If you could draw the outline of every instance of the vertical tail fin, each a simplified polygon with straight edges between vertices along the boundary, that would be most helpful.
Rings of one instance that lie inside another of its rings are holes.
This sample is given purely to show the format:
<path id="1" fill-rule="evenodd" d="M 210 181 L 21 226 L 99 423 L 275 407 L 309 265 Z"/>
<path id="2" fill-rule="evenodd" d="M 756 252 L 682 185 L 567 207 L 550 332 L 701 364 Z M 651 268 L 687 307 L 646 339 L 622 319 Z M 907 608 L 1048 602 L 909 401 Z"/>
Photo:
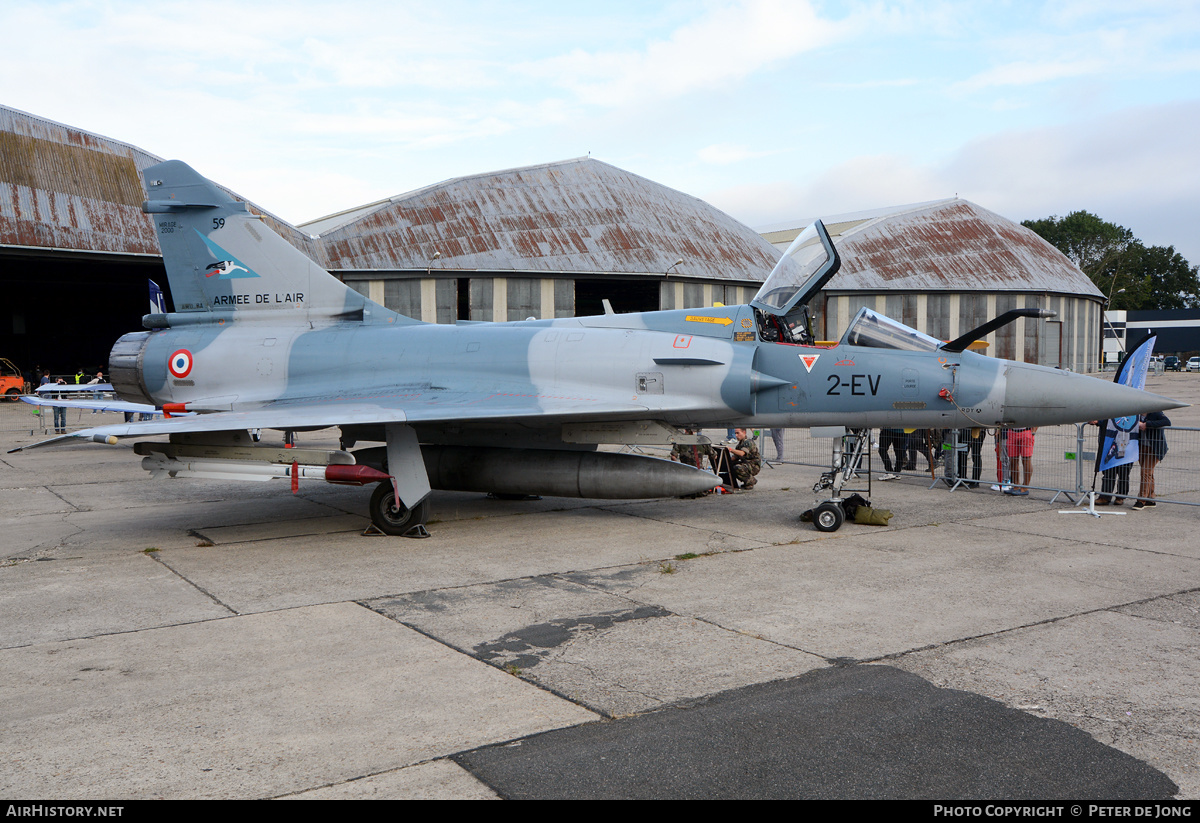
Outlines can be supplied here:
<path id="1" fill-rule="evenodd" d="M 281 322 L 325 320 L 354 320 L 416 323 L 382 307 L 342 283 L 277 234 L 244 206 L 181 161 L 168 161 L 148 168 L 143 172 L 149 197 L 142 210 L 153 216 L 177 313 L 218 312 L 224 317 L 267 317 Z"/>

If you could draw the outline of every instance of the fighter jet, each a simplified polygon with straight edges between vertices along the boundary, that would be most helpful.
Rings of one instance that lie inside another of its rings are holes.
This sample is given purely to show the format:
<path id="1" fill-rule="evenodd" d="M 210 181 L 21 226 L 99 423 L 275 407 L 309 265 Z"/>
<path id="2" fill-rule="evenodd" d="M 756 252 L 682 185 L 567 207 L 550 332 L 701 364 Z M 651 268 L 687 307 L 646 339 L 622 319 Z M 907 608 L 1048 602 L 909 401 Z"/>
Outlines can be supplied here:
<path id="1" fill-rule="evenodd" d="M 145 169 L 146 213 L 153 215 L 176 310 L 144 316 L 143 329 L 118 339 L 108 362 L 111 381 L 121 399 L 161 408 L 171 419 L 101 426 L 67 435 L 109 444 L 125 437 L 169 435 L 168 442 L 138 442 L 135 449 L 152 475 L 255 479 L 316 477 L 333 483 L 378 484 L 369 504 L 373 523 L 389 535 L 424 531 L 431 488 L 601 498 L 679 496 L 710 489 L 719 481 L 710 473 L 667 460 L 598 450 L 598 445 L 707 442 L 683 427 L 801 427 L 818 426 L 934 428 L 1033 426 L 1116 417 L 1180 406 L 1173 400 L 1097 379 L 975 354 L 966 348 L 987 326 L 947 344 L 864 308 L 835 346 L 816 346 L 807 304 L 836 272 L 841 260 L 819 220 L 797 238 L 749 305 L 501 323 L 428 324 L 397 314 L 343 284 L 269 229 L 261 219 L 181 161 L 170 161 Z M 293 432 L 339 426 L 340 449 L 286 449 Z M 267 445 L 261 430 L 284 431 L 286 444 Z"/>

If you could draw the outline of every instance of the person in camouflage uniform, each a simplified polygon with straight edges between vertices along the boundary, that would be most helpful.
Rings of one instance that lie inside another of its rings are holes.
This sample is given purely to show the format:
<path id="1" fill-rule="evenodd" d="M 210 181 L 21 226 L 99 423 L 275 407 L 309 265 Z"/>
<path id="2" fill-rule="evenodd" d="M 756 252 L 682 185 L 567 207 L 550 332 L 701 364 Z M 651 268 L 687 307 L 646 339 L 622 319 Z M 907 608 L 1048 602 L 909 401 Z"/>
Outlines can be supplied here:
<path id="1" fill-rule="evenodd" d="M 705 469 L 705 459 L 711 465 L 712 450 L 710 445 L 706 444 L 700 445 L 673 444 L 670 460 L 693 466 L 699 469 Z M 694 429 L 684 428 L 685 433 L 690 435 L 695 433 Z"/>
<path id="2" fill-rule="evenodd" d="M 749 437 L 747 430 L 743 428 L 735 428 L 736 445 L 729 448 L 729 452 L 733 462 L 733 473 L 739 483 L 747 490 L 751 489 L 757 484 L 756 475 L 760 472 L 762 463 L 758 448 L 753 439 Z"/>
<path id="3" fill-rule="evenodd" d="M 711 446 L 707 444 L 697 445 L 674 444 L 669 459 L 706 471 L 704 464 L 706 457 L 710 466 L 713 462 L 713 454 Z M 690 498 L 698 498 L 710 494 L 712 489 L 686 496 Z M 685 427 L 684 431 L 688 434 L 695 434 L 695 429 Z"/>

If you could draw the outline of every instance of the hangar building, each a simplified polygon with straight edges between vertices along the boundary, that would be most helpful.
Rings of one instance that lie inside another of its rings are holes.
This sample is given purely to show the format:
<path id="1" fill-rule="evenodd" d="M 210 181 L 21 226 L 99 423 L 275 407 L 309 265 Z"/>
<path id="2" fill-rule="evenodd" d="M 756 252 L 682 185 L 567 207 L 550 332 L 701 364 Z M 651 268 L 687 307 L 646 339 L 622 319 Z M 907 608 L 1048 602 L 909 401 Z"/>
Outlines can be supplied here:
<path id="1" fill-rule="evenodd" d="M 822 218 L 842 258 L 842 267 L 815 301 L 817 337 L 838 340 L 860 308 L 868 307 L 943 340 L 950 340 L 1013 308 L 1048 308 L 1058 313 L 1053 319 L 1021 319 L 986 336 L 988 355 L 1088 372 L 1098 368 L 1103 294 L 1065 255 L 1031 231 L 964 199 L 951 199 Z M 782 251 L 811 220 L 764 228 L 763 235 Z"/>
<path id="2" fill-rule="evenodd" d="M 428 321 L 501 320 L 600 313 L 606 297 L 617 312 L 747 303 L 780 254 L 803 223 L 759 234 L 702 201 L 589 157 L 571 160 L 458 178 L 294 227 L 248 202 L 274 230 L 353 287 L 396 311 Z M 139 210 L 144 199 L 140 171 L 162 159 L 136 147 L 0 106 L 0 321 L 0 352 L 31 372 L 37 363 L 56 373 L 103 368 L 113 340 L 138 326 L 147 308 L 147 278 L 168 289 L 151 220 Z M 957 199 L 828 219 L 844 267 L 818 300 L 819 336 L 835 340 L 860 306 L 867 305 L 947 340 L 1013 306 L 1046 306 L 1060 311 L 1055 321 L 1020 322 L 989 337 L 992 354 L 1084 370 L 1099 351 L 1099 294 L 1084 275 L 1036 235 L 967 201 Z"/>
<path id="3" fill-rule="evenodd" d="M 406 315 L 433 322 L 452 322 L 456 319 L 499 321 L 600 314 L 606 297 L 617 313 L 748 302 L 774 266 L 779 254 L 753 230 L 700 200 L 589 157 L 458 178 L 301 225 L 301 229 L 318 237 L 320 263 L 373 300 Z"/>
<path id="4" fill-rule="evenodd" d="M 1106 362 L 1117 363 L 1124 352 L 1136 345 L 1149 334 L 1156 334 L 1155 354 L 1174 354 L 1186 360 L 1200 351 L 1200 309 L 1109 311 L 1104 329 Z"/>

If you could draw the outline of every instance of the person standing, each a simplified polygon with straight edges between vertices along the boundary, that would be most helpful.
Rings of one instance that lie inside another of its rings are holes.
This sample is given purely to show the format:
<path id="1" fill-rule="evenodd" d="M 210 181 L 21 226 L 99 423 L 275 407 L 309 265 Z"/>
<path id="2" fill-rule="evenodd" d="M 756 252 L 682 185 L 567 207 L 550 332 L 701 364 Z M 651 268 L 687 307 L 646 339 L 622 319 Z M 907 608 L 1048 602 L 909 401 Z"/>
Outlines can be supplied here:
<path id="1" fill-rule="evenodd" d="M 1007 478 L 1008 470 L 1007 429 L 998 426 L 994 433 L 997 482 L 991 489 L 1004 492 L 1010 491 L 1009 478 Z"/>
<path id="2" fill-rule="evenodd" d="M 784 429 L 780 428 L 773 428 L 769 430 L 772 439 L 776 454 L 776 460 L 781 462 L 784 458 L 783 453 L 784 433 Z"/>
<path id="3" fill-rule="evenodd" d="M 1123 462 L 1117 465 L 1112 465 L 1102 471 L 1101 493 L 1095 498 L 1095 505 L 1100 506 L 1112 505 L 1117 506 L 1123 505 L 1129 492 L 1129 479 L 1132 462 Z M 1112 454 L 1103 456 L 1102 465 L 1112 459 L 1119 460 L 1125 458 L 1131 439 L 1131 433 L 1112 427 L 1114 432 L 1109 449 Z M 1106 433 L 1110 428 L 1110 421 L 1089 421 L 1099 427 L 1097 450 L 1103 451 L 1107 442 Z"/>
<path id="4" fill-rule="evenodd" d="M 884 428 L 880 430 L 879 443 L 879 454 L 884 466 L 885 473 L 878 478 L 881 480 L 892 480 L 900 477 L 899 472 L 904 470 L 907 447 L 907 436 L 902 428 Z"/>
<path id="5" fill-rule="evenodd" d="M 1009 462 L 1011 489 L 1006 493 L 1016 496 L 1027 496 L 1029 492 L 1028 487 L 1031 483 L 1032 471 L 1032 456 L 1037 428 L 1013 428 L 1008 430 L 1007 443 Z"/>
<path id="6" fill-rule="evenodd" d="M 1141 471 L 1138 496 L 1146 499 L 1138 500 L 1133 507 L 1134 511 L 1155 507 L 1155 467 L 1165 456 L 1167 449 L 1164 429 L 1170 425 L 1170 421 L 1163 412 L 1153 412 L 1146 415 L 1141 416 L 1138 424 L 1139 442 L 1139 462 Z"/>
<path id="7" fill-rule="evenodd" d="M 99 385 L 104 383 L 103 375 L 101 371 L 98 371 L 92 380 L 88 381 L 87 385 Z M 102 392 L 98 390 L 93 390 L 93 399 L 97 401 L 102 400 Z M 101 413 L 99 409 L 92 409 L 93 414 Z"/>
<path id="8" fill-rule="evenodd" d="M 917 430 L 907 428 L 903 430 L 905 434 L 904 447 L 904 459 L 901 466 L 897 470 L 915 471 L 916 467 L 917 441 Z"/>
<path id="9" fill-rule="evenodd" d="M 66 408 L 61 406 L 52 406 L 53 414 L 55 434 L 66 434 Z M 57 385 L 66 385 L 65 380 L 58 378 L 56 382 Z"/>
<path id="10" fill-rule="evenodd" d="M 965 483 L 971 488 L 977 487 L 981 476 L 982 464 L 982 448 L 986 435 L 986 430 L 981 427 L 959 429 L 959 449 L 957 453 L 957 475 L 960 480 L 965 480 L 967 469 L 967 457 L 969 452 L 972 466 L 972 481 Z"/>

